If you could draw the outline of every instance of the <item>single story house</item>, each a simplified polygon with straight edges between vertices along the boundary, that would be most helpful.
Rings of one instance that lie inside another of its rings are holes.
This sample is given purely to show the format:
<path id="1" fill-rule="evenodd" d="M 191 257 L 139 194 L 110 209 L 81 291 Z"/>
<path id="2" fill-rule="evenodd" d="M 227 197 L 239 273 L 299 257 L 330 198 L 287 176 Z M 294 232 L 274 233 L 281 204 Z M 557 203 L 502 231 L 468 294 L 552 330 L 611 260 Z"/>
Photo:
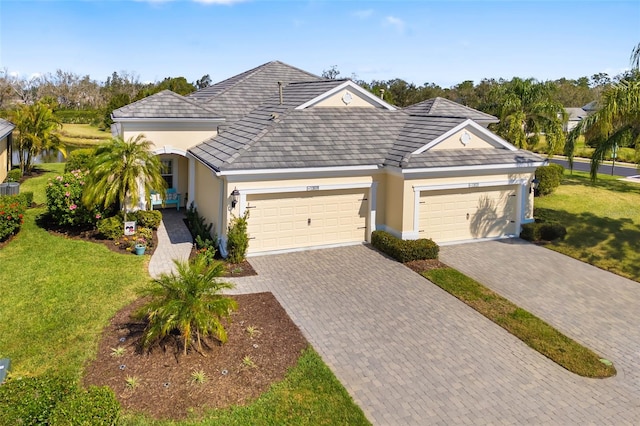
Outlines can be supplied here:
<path id="1" fill-rule="evenodd" d="M 577 108 L 571 107 L 569 108 L 564 108 L 568 118 L 564 126 L 564 131 L 568 132 L 572 130 L 585 118 L 590 114 L 582 108 Z"/>
<path id="2" fill-rule="evenodd" d="M 348 80 L 327 80 L 275 60 L 186 96 L 164 91 L 113 111 L 114 133 L 127 139 L 142 133 L 153 143 L 162 163 L 166 182 L 181 193 L 187 205 L 192 203 L 224 239 L 231 218 L 248 212 L 249 255 L 368 242 L 373 230 L 385 230 L 403 239 L 430 238 L 441 244 L 518 236 L 522 224 L 532 221 L 534 169 L 546 163 L 543 157 L 518 149 L 486 128 L 497 118 L 439 97 L 400 110 Z"/>
<path id="3" fill-rule="evenodd" d="M 11 155 L 12 133 L 15 128 L 14 124 L 6 120 L 0 118 L 0 183 L 6 179 L 8 172 L 11 168 Z"/>

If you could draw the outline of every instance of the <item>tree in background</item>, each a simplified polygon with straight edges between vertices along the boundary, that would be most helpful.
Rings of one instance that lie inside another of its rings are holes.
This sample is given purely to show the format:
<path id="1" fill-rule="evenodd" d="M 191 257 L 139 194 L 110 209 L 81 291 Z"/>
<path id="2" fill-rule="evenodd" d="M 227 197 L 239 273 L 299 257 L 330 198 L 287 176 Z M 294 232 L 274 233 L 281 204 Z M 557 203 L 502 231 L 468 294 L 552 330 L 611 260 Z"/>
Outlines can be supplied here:
<path id="1" fill-rule="evenodd" d="M 45 150 L 54 149 L 59 149 L 60 141 L 57 131 L 61 128 L 61 125 L 54 115 L 49 103 L 45 101 L 41 101 L 31 104 L 25 104 L 17 106 L 10 114 L 10 120 L 16 125 L 16 132 L 14 138 L 14 147 L 18 153 L 21 173 L 30 173 L 32 169 L 34 157 Z"/>
<path id="2" fill-rule="evenodd" d="M 86 189 L 83 196 L 83 201 L 86 206 L 100 205 L 106 209 L 118 202 L 124 213 L 124 220 L 126 221 L 128 206 L 136 202 L 136 198 L 144 191 L 147 195 L 153 190 L 163 192 L 166 184 L 161 174 L 161 165 L 159 159 L 151 150 L 152 143 L 145 139 L 144 135 L 140 134 L 135 138 L 130 138 L 126 141 L 119 137 L 113 138 L 107 143 L 102 145 L 97 149 L 95 158 L 91 166 Z"/>
<path id="3" fill-rule="evenodd" d="M 202 78 L 193 83 L 197 90 L 200 90 L 210 86 L 213 83 L 209 74 L 206 74 L 202 76 Z"/>
<path id="4" fill-rule="evenodd" d="M 573 157 L 577 139 L 581 134 L 596 147 L 591 159 L 591 179 L 596 180 L 598 168 L 604 159 L 606 154 L 619 146 L 635 146 L 636 152 L 640 152 L 640 43 L 632 49 L 631 61 L 632 69 L 626 79 L 614 84 L 603 92 L 597 111 L 580 122 L 568 136 L 565 148 L 565 153 L 569 158 L 570 167 L 573 167 Z"/>
<path id="5" fill-rule="evenodd" d="M 536 145 L 541 134 L 545 134 L 549 156 L 558 148 L 563 146 L 565 139 L 563 125 L 566 120 L 566 115 L 563 105 L 553 97 L 554 85 L 550 82 L 539 82 L 533 79 L 524 80 L 519 78 L 515 78 L 502 86 L 503 93 L 501 97 L 501 104 L 498 115 L 500 122 L 495 127 L 496 132 L 501 136 L 519 148 L 531 148 Z"/>

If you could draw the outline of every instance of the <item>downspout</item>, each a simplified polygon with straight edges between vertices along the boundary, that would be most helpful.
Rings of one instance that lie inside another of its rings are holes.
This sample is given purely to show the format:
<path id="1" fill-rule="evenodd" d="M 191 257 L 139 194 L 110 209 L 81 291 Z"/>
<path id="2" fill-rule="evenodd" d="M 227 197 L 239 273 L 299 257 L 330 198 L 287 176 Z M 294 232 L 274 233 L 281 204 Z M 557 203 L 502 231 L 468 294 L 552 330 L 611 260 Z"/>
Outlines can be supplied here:
<path id="1" fill-rule="evenodd" d="M 219 236 L 218 241 L 218 250 L 221 256 L 226 259 L 228 255 L 228 253 L 226 245 L 227 241 L 226 236 L 226 232 L 223 233 L 223 223 L 225 223 L 223 216 L 225 212 L 226 197 L 225 196 L 225 183 L 224 179 L 220 178 L 220 189 L 219 187 L 220 199 L 219 212 L 218 216 L 217 231 Z"/>

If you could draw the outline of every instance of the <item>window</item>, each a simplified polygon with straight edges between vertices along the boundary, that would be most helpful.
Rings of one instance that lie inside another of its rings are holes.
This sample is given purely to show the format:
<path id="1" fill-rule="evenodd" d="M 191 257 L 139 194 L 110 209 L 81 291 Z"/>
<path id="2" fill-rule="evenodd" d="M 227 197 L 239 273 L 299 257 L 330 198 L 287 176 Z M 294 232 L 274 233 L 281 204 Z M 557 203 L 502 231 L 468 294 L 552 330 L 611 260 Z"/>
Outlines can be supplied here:
<path id="1" fill-rule="evenodd" d="M 161 160 L 161 174 L 167 185 L 167 188 L 173 188 L 173 160 Z"/>

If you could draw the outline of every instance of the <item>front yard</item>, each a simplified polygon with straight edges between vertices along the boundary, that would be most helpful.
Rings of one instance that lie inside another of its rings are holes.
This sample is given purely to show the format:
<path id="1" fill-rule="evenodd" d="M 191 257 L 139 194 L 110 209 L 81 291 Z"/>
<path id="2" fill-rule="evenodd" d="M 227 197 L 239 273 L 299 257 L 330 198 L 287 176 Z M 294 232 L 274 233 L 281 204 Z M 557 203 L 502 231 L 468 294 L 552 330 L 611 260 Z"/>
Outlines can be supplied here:
<path id="1" fill-rule="evenodd" d="M 567 171 L 559 188 L 550 196 L 535 198 L 535 217 L 558 222 L 568 228 L 565 239 L 546 245 L 551 249 L 612 272 L 640 282 L 640 184 L 625 182 L 606 175 L 599 175 L 598 181 L 594 183 L 590 181 L 587 173 L 575 172 L 571 175 Z"/>
<path id="2" fill-rule="evenodd" d="M 41 166 L 49 172 L 25 181 L 20 192 L 34 191 L 34 204 L 41 206 L 27 211 L 21 231 L 12 240 L 0 247 L 0 319 L 0 358 L 11 358 L 10 378 L 41 376 L 69 377 L 78 384 L 88 363 L 96 357 L 100 336 L 114 314 L 137 298 L 137 290 L 149 281 L 146 265 L 149 257 L 115 253 L 103 245 L 53 235 L 36 225 L 36 217 L 46 211 L 44 189 L 48 179 L 62 173 L 65 164 L 48 164 Z M 128 412 L 120 419 L 120 424 L 261 424 L 369 424 L 362 412 L 314 350 L 308 347 L 284 380 L 247 406 L 207 412 L 203 418 L 192 418 L 183 422 L 159 421 Z M 6 411 L 0 411 L 0 424 L 14 420 Z"/>

